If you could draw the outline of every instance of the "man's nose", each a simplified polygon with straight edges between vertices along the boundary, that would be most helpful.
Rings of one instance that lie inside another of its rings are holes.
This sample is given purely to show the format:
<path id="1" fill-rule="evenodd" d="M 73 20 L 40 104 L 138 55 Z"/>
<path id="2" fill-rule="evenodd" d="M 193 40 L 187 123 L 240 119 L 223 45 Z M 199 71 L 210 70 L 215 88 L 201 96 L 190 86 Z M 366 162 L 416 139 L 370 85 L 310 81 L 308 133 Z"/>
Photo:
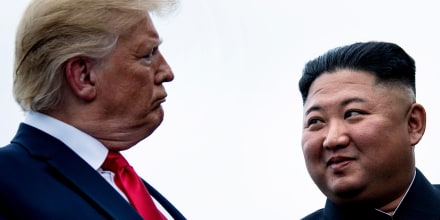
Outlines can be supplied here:
<path id="1" fill-rule="evenodd" d="M 174 78 L 174 74 L 171 68 L 165 59 L 162 55 L 163 54 L 158 54 L 160 55 L 159 59 L 160 59 L 159 69 L 158 67 L 157 73 L 155 76 L 155 82 L 156 84 L 160 84 L 164 82 L 169 82 L 173 80 Z"/>
<path id="2" fill-rule="evenodd" d="M 349 143 L 349 139 L 348 130 L 344 124 L 343 122 L 330 122 L 327 134 L 323 143 L 323 147 L 326 149 L 333 150 L 346 147 Z"/>

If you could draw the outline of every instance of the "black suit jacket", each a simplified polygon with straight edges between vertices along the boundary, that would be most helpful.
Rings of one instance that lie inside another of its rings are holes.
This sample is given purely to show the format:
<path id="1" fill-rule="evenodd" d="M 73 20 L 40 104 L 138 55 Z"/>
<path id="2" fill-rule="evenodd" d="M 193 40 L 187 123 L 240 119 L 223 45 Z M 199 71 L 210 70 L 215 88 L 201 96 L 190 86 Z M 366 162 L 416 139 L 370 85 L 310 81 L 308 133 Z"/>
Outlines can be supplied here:
<path id="1" fill-rule="evenodd" d="M 68 147 L 57 139 L 37 129 L 22 123 L 10 144 L 0 149 L 0 219 L 42 219 L 46 220 L 55 219 L 91 219 L 95 220 L 104 219 L 116 219 L 131 220 L 142 219 L 135 210 L 104 178 Z M 153 188 L 145 182 L 147 187 L 151 194 L 168 212 L 175 219 L 184 220 L 185 218 L 178 210 Z"/>
<path id="2" fill-rule="evenodd" d="M 409 191 L 395 213 L 392 219 L 395 220 L 440 220 L 440 185 L 432 185 L 419 170 L 417 170 L 415 179 Z M 346 206 L 348 205 L 342 206 L 338 205 L 327 199 L 327 201 L 324 209 L 321 209 L 307 216 L 302 220 L 392 220 L 389 216 L 376 210 L 372 207 Z"/>

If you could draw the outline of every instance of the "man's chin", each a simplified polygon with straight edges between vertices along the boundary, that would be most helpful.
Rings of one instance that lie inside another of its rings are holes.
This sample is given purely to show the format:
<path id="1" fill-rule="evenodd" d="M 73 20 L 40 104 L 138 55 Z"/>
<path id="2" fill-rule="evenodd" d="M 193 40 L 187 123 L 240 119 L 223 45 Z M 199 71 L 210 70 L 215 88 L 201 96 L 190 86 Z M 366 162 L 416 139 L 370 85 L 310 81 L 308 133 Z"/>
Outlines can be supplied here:
<path id="1" fill-rule="evenodd" d="M 360 200 L 359 199 L 363 190 L 361 187 L 347 186 L 336 189 L 332 189 L 334 190 L 330 193 L 326 193 L 328 198 L 336 203 L 341 204 L 351 204 L 355 203 Z"/>
<path id="2" fill-rule="evenodd" d="M 153 118 L 151 118 L 148 122 L 145 127 L 145 134 L 143 138 L 143 139 L 146 138 L 152 134 L 161 124 L 163 120 L 163 114 L 159 115 L 157 115 Z"/>
<path id="3" fill-rule="evenodd" d="M 342 200 L 351 200 L 355 199 L 364 191 L 364 187 L 357 181 L 354 180 L 358 178 L 356 178 L 347 176 L 343 177 L 340 177 L 335 180 L 334 179 L 332 183 L 329 183 L 328 187 L 327 196 Z"/>

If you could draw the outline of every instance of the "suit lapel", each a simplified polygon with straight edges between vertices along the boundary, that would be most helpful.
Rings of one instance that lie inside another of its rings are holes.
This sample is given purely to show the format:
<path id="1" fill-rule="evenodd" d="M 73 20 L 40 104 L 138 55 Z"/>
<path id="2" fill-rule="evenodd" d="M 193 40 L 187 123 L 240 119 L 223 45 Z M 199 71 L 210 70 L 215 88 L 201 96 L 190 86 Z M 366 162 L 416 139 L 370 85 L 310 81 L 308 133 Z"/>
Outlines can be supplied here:
<path id="1" fill-rule="evenodd" d="M 57 139 L 37 129 L 27 125 L 21 124 L 16 136 L 12 141 L 20 144 L 26 148 L 30 154 L 41 159 L 46 161 L 54 170 L 56 174 L 54 177 L 65 183 L 67 187 L 71 187 L 75 191 L 84 196 L 87 201 L 94 204 L 114 219 L 142 219 L 137 213 L 132 206 L 113 189 L 111 185 L 83 160 L 69 148 Z"/>
<path id="2" fill-rule="evenodd" d="M 186 219 L 171 203 L 154 188 L 144 180 L 143 179 L 144 184 L 148 190 L 150 194 L 156 201 L 160 203 L 163 208 L 176 220 L 186 220 Z"/>

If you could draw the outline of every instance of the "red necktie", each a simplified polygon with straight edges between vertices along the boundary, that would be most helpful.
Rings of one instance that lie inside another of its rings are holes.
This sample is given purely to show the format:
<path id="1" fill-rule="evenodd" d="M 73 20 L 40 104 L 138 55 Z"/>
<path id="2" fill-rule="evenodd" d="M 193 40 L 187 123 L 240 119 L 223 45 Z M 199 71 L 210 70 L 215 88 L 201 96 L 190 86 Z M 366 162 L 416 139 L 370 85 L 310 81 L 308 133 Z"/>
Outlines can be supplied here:
<path id="1" fill-rule="evenodd" d="M 118 152 L 109 151 L 107 157 L 102 166 L 103 169 L 112 171 L 115 175 L 114 180 L 116 184 L 125 194 L 130 202 L 142 217 L 146 220 L 166 220 L 162 213 L 158 210 L 153 201 L 148 191 L 143 183 L 132 167 L 128 163 L 122 155 Z"/>

